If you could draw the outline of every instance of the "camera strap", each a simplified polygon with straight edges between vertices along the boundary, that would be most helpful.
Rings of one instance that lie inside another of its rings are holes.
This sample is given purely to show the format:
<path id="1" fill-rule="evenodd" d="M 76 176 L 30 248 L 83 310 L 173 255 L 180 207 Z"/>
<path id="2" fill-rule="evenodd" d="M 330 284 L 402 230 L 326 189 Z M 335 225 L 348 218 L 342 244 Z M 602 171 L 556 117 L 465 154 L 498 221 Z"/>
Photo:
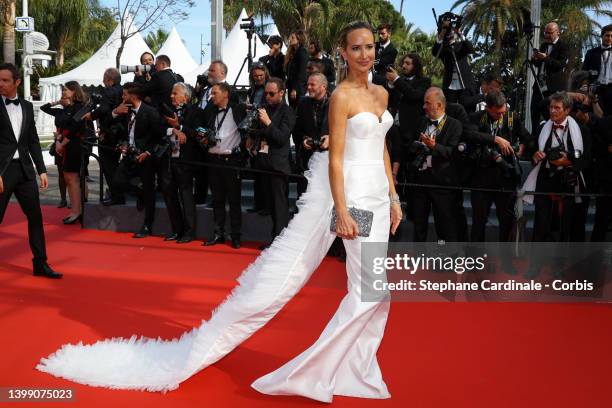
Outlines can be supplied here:
<path id="1" fill-rule="evenodd" d="M 553 136 L 554 134 L 555 139 L 556 139 L 559 146 L 561 146 L 564 151 L 567 151 L 565 144 L 563 141 L 563 138 L 560 138 L 553 126 L 551 132 Z M 563 135 L 565 136 L 568 130 L 568 128 L 566 125 Z"/>
<path id="2" fill-rule="evenodd" d="M 230 108 L 229 106 L 229 104 L 225 110 L 224 114 L 220 121 L 218 119 L 218 113 L 220 112 L 217 112 L 217 114 L 215 117 L 215 130 L 218 136 L 220 131 L 220 130 L 225 120 Z"/>

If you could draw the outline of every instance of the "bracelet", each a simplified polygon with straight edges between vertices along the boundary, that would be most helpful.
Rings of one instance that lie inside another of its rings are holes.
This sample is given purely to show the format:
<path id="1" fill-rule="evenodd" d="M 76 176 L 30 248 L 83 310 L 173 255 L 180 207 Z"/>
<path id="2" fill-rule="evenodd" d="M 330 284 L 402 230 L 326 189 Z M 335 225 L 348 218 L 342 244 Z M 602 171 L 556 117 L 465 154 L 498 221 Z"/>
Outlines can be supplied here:
<path id="1" fill-rule="evenodd" d="M 396 203 L 401 205 L 401 203 L 399 195 L 397 194 L 390 193 L 389 196 L 390 200 L 390 204 Z"/>

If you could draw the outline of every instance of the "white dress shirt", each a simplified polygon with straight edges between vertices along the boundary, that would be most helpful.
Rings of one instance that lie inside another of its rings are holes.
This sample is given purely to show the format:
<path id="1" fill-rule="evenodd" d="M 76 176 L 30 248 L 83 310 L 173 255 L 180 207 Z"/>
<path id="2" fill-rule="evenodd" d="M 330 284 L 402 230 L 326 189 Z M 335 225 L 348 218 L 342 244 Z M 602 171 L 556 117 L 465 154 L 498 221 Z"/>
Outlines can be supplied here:
<path id="1" fill-rule="evenodd" d="M 21 105 L 7 104 L 6 101 L 7 97 L 2 97 L 7 111 L 16 140 L 19 142 L 23 117 L 22 109 Z M 12 159 L 19 159 L 19 152 L 17 149 Z"/>
<path id="2" fill-rule="evenodd" d="M 598 82 L 602 84 L 612 84 L 612 47 L 605 48 L 602 46 L 601 66 L 599 75 Z"/>
<path id="3" fill-rule="evenodd" d="M 227 116 L 225 111 L 217 113 L 215 120 L 215 127 L 217 130 L 217 144 L 209 149 L 209 153 L 214 154 L 223 154 L 221 155 L 231 154 L 233 149 L 240 143 L 240 135 L 232 114 L 232 110 L 229 106 L 227 109 Z M 218 128 L 222 119 L 223 121 L 220 128 Z M 224 115 L 226 115 L 224 121 L 223 119 Z"/>

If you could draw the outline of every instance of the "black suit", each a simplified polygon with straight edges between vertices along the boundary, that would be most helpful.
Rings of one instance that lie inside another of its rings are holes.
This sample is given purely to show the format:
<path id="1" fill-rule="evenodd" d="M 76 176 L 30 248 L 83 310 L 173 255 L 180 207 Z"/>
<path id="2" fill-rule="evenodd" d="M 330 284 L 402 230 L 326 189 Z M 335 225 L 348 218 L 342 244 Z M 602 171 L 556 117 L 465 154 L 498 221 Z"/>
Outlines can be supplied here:
<path id="1" fill-rule="evenodd" d="M 309 58 L 308 53 L 304 47 L 300 46 L 296 51 L 287 66 L 287 75 L 286 86 L 288 95 L 290 95 L 292 91 L 297 91 L 296 99 L 289 98 L 290 106 L 296 106 L 300 98 L 301 97 L 306 94 L 307 82 L 307 73 L 306 69 Z"/>
<path id="2" fill-rule="evenodd" d="M 260 58 L 259 61 L 263 63 L 266 66 L 271 77 L 275 77 L 285 80 L 285 74 L 284 64 L 285 56 L 281 51 L 277 56 L 268 55 Z"/>
<path id="3" fill-rule="evenodd" d="M 382 85 L 386 84 L 386 67 L 389 65 L 394 65 L 397 57 L 398 51 L 391 42 L 385 47 L 381 47 L 380 40 L 375 45 L 376 58 L 374 66 L 373 83 L 377 84 Z"/>
<path id="4" fill-rule="evenodd" d="M 560 38 L 555 45 L 554 43 L 548 57 L 544 60 L 538 61 L 532 60 L 538 78 L 545 71 L 546 75 L 545 82 L 539 85 L 545 86 L 541 96 L 536 83 L 534 84 L 530 111 L 531 109 L 532 131 L 540 127 L 540 117 L 548 118 L 548 113 L 544 105 L 542 97 L 546 98 L 556 92 L 561 91 L 566 89 L 565 67 L 567 66 L 569 55 L 569 50 L 566 44 Z M 540 52 L 546 53 L 548 48 L 549 43 L 542 43 L 539 48 Z"/>
<path id="5" fill-rule="evenodd" d="M 160 171 L 160 182 L 173 231 L 180 236 L 194 238 L 196 231 L 195 204 L 193 188 L 194 184 L 194 165 L 182 161 L 194 162 L 198 160 L 200 148 L 197 143 L 195 129 L 201 126 L 205 126 L 205 118 L 201 109 L 193 105 L 186 105 L 183 109 L 175 111 L 180 118 L 180 128 L 187 138 L 186 142 L 180 146 L 179 157 L 170 159 L 166 158 L 162 160 Z"/>
<path id="6" fill-rule="evenodd" d="M 2 97 L 0 97 L 0 176 L 3 180 L 4 192 L 0 194 L 0 225 L 3 219 L 9 201 L 13 192 L 28 220 L 28 230 L 29 242 L 33 257 L 35 268 L 47 261 L 45 240 L 36 174 L 46 173 L 46 169 L 34 120 L 33 107 L 31 103 L 19 98 L 22 115 L 22 123 L 18 141 L 13 131 L 8 113 Z M 19 154 L 19 159 L 13 159 L 16 150 Z"/>
<path id="7" fill-rule="evenodd" d="M 596 71 L 601 75 L 602 67 L 602 55 L 604 55 L 604 50 L 601 46 L 588 50 L 585 56 L 582 70 L 589 71 Z M 597 92 L 599 97 L 600 103 L 605 115 L 612 115 L 612 84 L 605 85 L 599 85 Z M 612 59 L 612 48 L 608 52 L 607 58 Z M 609 64 L 607 70 L 611 69 Z"/>
<path id="8" fill-rule="evenodd" d="M 150 81 L 146 82 L 143 86 L 143 91 L 146 96 L 150 97 L 152 106 L 160 112 L 162 104 L 166 104 L 168 106 L 172 106 L 172 102 L 170 97 L 174 84 L 181 81 L 180 76 L 176 74 L 170 69 L 166 69 L 161 71 L 156 71 L 152 76 Z"/>
<path id="9" fill-rule="evenodd" d="M 235 150 L 242 144 L 238 139 L 235 146 L 226 146 L 231 153 L 214 154 L 209 151 L 207 155 L 207 160 L 212 166 L 208 170 L 209 180 L 212 196 L 213 214 L 215 225 L 214 236 L 224 236 L 226 211 L 226 203 L 229 203 L 231 235 L 232 239 L 240 239 L 242 214 L 241 203 L 241 185 L 240 172 L 232 169 L 226 169 L 220 166 L 242 167 L 242 154 Z M 223 128 L 223 124 L 230 124 L 232 120 L 237 126 L 246 116 L 245 105 L 230 102 L 228 106 L 231 110 L 231 115 L 227 112 L 220 112 L 217 106 L 210 104 L 205 111 L 205 122 L 208 128 L 219 131 L 218 127 Z M 228 138 L 233 135 L 223 135 Z"/>
<path id="10" fill-rule="evenodd" d="M 328 82 L 328 92 L 331 93 L 334 88 L 336 80 L 336 73 L 334 63 L 331 59 L 323 55 L 320 59 L 318 58 L 310 58 L 310 62 L 311 61 L 322 63 L 324 67 L 324 71 L 322 72 L 325 76 Z"/>
<path id="11" fill-rule="evenodd" d="M 452 190 L 431 188 L 416 188 L 413 195 L 413 209 L 415 229 L 414 241 L 422 242 L 427 240 L 428 220 L 430 211 L 433 206 L 435 227 L 439 239 L 455 243 L 459 238 L 457 219 L 458 215 L 456 192 Z M 420 184 L 456 186 L 458 181 L 456 166 L 453 162 L 453 152 L 460 140 L 462 132 L 462 124 L 458 120 L 446 115 L 446 121 L 436 137 L 436 143 L 431 155 L 432 167 L 425 170 L 416 169 L 414 179 L 415 183 Z M 426 119 L 421 122 L 420 130 L 424 132 L 429 127 Z"/>
<path id="12" fill-rule="evenodd" d="M 495 138 L 491 130 L 491 121 L 486 111 L 471 113 L 470 118 L 472 126 L 465 131 L 465 138 L 472 149 L 480 149 L 481 154 L 477 161 L 471 163 L 473 174 L 471 178 L 471 185 L 476 188 L 516 190 L 520 179 L 514 177 L 512 172 L 505 171 L 498 165 L 494 163 L 486 149 L 496 149 Z M 485 242 L 485 231 L 491 205 L 495 203 L 497 216 L 499 223 L 499 242 L 510 241 L 512 225 L 514 221 L 514 211 L 515 195 L 511 193 L 471 191 L 471 199 L 473 214 L 473 220 L 471 234 L 471 242 Z M 506 114 L 503 119 L 501 129 L 497 132 L 497 136 L 504 138 L 512 144 L 519 144 L 527 145 L 528 134 L 514 112 L 511 112 L 513 120 L 509 120 L 510 116 Z M 513 163 L 509 156 L 502 156 L 509 164 Z"/>
<path id="13" fill-rule="evenodd" d="M 303 145 L 304 139 L 308 137 L 314 140 L 320 140 L 322 136 L 329 134 L 328 116 L 329 102 L 326 96 L 320 103 L 309 97 L 303 97 L 299 102 L 297 108 L 295 125 L 292 136 L 296 152 L 296 159 L 298 171 L 303 174 L 304 171 L 308 170 L 308 162 L 314 152 L 312 149 L 308 150 Z M 307 179 L 299 179 L 297 183 L 298 197 L 307 189 Z"/>
<path id="14" fill-rule="evenodd" d="M 420 130 L 419 127 L 424 116 L 423 108 L 424 98 L 427 89 L 431 87 L 431 79 L 427 77 L 416 77 L 409 79 L 404 76 L 400 76 L 393 84 L 390 97 L 391 102 L 389 109 L 393 113 L 397 112 L 399 115 L 399 124 L 402 140 L 406 142 L 414 139 L 415 134 Z M 406 143 L 404 147 L 408 148 Z"/>
<path id="15" fill-rule="evenodd" d="M 460 102 L 464 96 L 469 96 L 475 88 L 473 77 L 468 59 L 468 56 L 474 52 L 474 48 L 472 44 L 469 40 L 465 39 L 461 41 L 457 41 L 450 46 L 444 46 L 440 43 L 436 42 L 432 48 L 433 55 L 439 57 L 442 61 L 444 65 L 443 90 L 449 102 Z M 463 90 L 458 90 L 454 91 L 449 89 L 452 82 L 452 75 L 455 68 L 455 62 L 451 50 L 451 46 L 454 51 L 457 63 L 464 87 Z"/>
<path id="16" fill-rule="evenodd" d="M 138 191 L 144 203 L 145 214 L 144 225 L 151 229 L 154 220 L 155 204 L 155 181 L 156 165 L 154 156 L 150 156 L 141 163 L 135 163 L 125 158 L 121 161 L 113 179 L 113 187 L 118 191 L 133 191 L 134 187 L 130 183 L 131 176 L 138 175 L 142 181 L 142 189 Z M 159 113 L 152 107 L 142 102 L 135 117 L 134 130 L 134 141 L 136 148 L 142 152 L 146 152 L 153 153 L 161 140 L 162 128 L 162 124 Z M 129 142 L 129 135 L 126 131 L 129 129 L 130 113 L 129 114 L 117 117 L 117 121 L 123 121 L 126 132 L 123 136 L 122 141 Z"/>
<path id="17" fill-rule="evenodd" d="M 598 183 L 598 193 L 612 194 L 612 154 L 608 150 L 608 146 L 612 145 L 612 116 L 607 116 L 601 119 L 596 119 L 592 126 L 593 132 L 593 155 L 595 158 L 595 169 L 594 173 Z M 612 197 L 608 196 L 596 197 L 596 211 L 594 225 L 591 237 L 591 241 L 596 242 L 605 241 L 608 231 L 608 227 L 612 221 Z"/>
<path id="18" fill-rule="evenodd" d="M 279 175 L 265 175 L 265 189 L 271 198 L 271 211 L 273 223 L 272 237 L 277 236 L 288 223 L 289 219 L 288 202 L 288 181 L 286 176 L 292 172 L 289 160 L 290 150 L 290 137 L 296 121 L 295 112 L 287 105 L 283 103 L 275 106 L 266 105 L 266 110 L 272 122 L 269 126 L 265 127 L 260 131 L 259 136 L 268 144 L 268 153 L 258 153 L 256 158 L 259 168 L 276 172 Z"/>

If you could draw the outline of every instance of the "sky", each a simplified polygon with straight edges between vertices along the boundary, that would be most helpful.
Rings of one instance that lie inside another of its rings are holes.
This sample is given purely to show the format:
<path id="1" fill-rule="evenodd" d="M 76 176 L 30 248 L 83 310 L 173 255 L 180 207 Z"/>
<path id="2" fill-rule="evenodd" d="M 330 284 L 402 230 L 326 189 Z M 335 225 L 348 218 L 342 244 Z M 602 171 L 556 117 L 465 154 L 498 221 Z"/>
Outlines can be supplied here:
<path id="1" fill-rule="evenodd" d="M 195 61 L 199 63 L 200 61 L 201 38 L 203 38 L 205 56 L 204 61 L 210 54 L 210 47 L 209 45 L 211 36 L 210 15 L 211 2 L 208 0 L 196 0 L 193 8 L 189 10 L 189 18 L 176 24 L 176 28 Z M 402 13 L 407 22 L 412 22 L 419 28 L 428 33 L 435 31 L 435 22 L 430 8 L 435 7 L 438 15 L 449 10 L 455 0 L 434 0 L 430 1 L 408 0 L 404 0 L 403 12 Z M 101 0 L 101 4 L 108 7 L 116 6 L 116 0 Z M 391 2 L 399 12 L 400 0 L 392 0 Z M 163 28 L 169 31 L 172 25 L 172 22 L 165 22 Z"/>

